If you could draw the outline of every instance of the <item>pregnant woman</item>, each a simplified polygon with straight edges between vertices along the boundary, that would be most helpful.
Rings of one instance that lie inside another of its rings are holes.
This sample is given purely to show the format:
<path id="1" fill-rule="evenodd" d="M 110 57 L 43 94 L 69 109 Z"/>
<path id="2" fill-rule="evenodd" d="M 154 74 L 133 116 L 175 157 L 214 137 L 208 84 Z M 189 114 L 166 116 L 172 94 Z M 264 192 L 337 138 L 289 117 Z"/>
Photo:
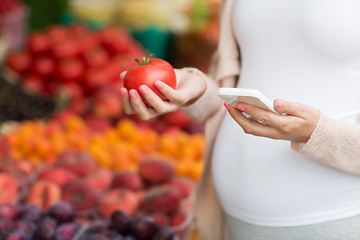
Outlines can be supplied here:
<path id="1" fill-rule="evenodd" d="M 220 38 L 208 76 L 193 68 L 176 69 L 178 84 L 176 91 L 160 81 L 156 85 L 171 101 L 165 102 L 145 86 L 135 90 L 122 89 L 122 99 L 126 114 L 137 114 L 144 120 L 179 109 L 196 121 L 204 124 L 207 142 L 205 156 L 205 167 L 196 192 L 196 221 L 203 240 L 353 240 L 360 239 L 360 148 L 360 125 L 358 121 L 360 112 L 360 2 L 355 0 L 223 0 L 220 9 Z M 279 115 L 242 103 L 234 108 L 223 102 L 217 95 L 218 87 L 237 87 L 258 89 L 274 102 L 274 109 L 283 114 Z M 141 100 L 139 94 L 143 95 L 153 107 L 147 108 Z M 243 113 L 253 116 L 248 119 Z"/>

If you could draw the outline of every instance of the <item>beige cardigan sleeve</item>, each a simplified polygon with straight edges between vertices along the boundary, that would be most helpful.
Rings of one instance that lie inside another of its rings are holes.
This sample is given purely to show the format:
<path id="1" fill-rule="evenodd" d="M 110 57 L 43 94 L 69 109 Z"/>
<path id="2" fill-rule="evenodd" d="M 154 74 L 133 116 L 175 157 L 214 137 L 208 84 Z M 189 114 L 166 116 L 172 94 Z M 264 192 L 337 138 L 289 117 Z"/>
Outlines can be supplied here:
<path id="1" fill-rule="evenodd" d="M 194 68 L 187 68 L 188 71 L 191 71 L 204 79 L 207 84 L 207 88 L 203 96 L 190 106 L 181 108 L 182 111 L 193 120 L 200 123 L 205 123 L 219 108 L 223 103 L 217 93 L 219 86 L 228 87 L 234 87 L 237 76 L 240 74 L 240 54 L 233 31 L 231 21 L 232 10 L 235 2 L 234 0 L 221 0 L 220 19 L 220 33 L 217 48 L 212 57 L 211 66 L 207 75 Z"/>
<path id="2" fill-rule="evenodd" d="M 307 143 L 303 145 L 292 143 L 293 150 L 309 156 L 317 160 L 322 163 L 337 169 L 350 173 L 360 175 L 360 123 L 347 123 L 332 119 L 322 114 L 321 114 L 317 125 L 312 135 Z"/>

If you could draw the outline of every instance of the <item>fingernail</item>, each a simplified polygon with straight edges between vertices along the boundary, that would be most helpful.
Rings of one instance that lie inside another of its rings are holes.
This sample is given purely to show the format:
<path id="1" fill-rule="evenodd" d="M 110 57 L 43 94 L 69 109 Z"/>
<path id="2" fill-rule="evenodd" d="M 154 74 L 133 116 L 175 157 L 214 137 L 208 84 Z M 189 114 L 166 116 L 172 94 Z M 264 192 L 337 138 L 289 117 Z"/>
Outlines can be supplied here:
<path id="1" fill-rule="evenodd" d="M 136 93 L 134 91 L 130 91 L 129 94 L 131 99 L 135 99 L 136 97 Z"/>
<path id="2" fill-rule="evenodd" d="M 277 108 L 280 109 L 281 109 L 283 105 L 283 101 L 281 100 L 277 100 Z"/>
<path id="3" fill-rule="evenodd" d="M 145 86 L 141 86 L 139 89 L 143 95 L 146 95 L 148 92 L 147 88 Z"/>
<path id="4" fill-rule="evenodd" d="M 121 96 L 125 96 L 126 94 L 126 90 L 123 88 L 120 90 Z"/>
<path id="5" fill-rule="evenodd" d="M 224 102 L 224 105 L 227 110 L 229 110 L 230 106 L 227 102 Z"/>
<path id="6" fill-rule="evenodd" d="M 161 82 L 160 81 L 156 81 L 155 84 L 155 86 L 159 89 L 161 89 L 163 86 Z"/>
<path id="7" fill-rule="evenodd" d="M 243 105 L 239 104 L 238 103 L 237 108 L 238 110 L 243 111 L 245 110 L 245 107 Z"/>

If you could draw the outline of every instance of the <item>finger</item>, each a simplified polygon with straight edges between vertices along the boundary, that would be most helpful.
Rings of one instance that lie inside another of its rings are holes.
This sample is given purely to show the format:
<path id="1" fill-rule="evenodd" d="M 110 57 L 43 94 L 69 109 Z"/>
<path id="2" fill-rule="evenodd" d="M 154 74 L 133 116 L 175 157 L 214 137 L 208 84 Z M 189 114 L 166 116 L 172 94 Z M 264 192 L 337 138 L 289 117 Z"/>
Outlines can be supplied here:
<path id="1" fill-rule="evenodd" d="M 157 113 L 162 114 L 169 112 L 175 111 L 177 108 L 178 107 L 174 104 L 170 102 L 166 102 L 163 100 L 155 93 L 148 87 L 145 85 L 141 85 L 139 88 L 140 91 L 142 95 L 146 100 L 154 109 Z"/>
<path id="2" fill-rule="evenodd" d="M 280 113 L 284 113 L 288 115 L 296 116 L 302 118 L 306 118 L 304 117 L 308 116 L 314 112 L 314 109 L 310 107 L 299 103 L 295 103 L 287 101 L 280 99 L 276 99 L 274 102 L 274 107 L 276 111 Z"/>
<path id="3" fill-rule="evenodd" d="M 253 135 L 258 136 L 266 137 L 276 139 L 281 139 L 283 138 L 283 134 L 277 129 L 270 126 L 265 125 L 261 123 L 256 120 L 248 118 L 247 117 L 243 115 L 243 113 L 235 108 L 230 107 L 228 111 L 232 118 L 241 126 L 245 133 Z"/>
<path id="4" fill-rule="evenodd" d="M 174 89 L 163 82 L 159 81 L 156 81 L 154 84 L 156 88 L 160 91 L 168 98 L 170 102 L 180 105 L 183 105 L 186 101 L 186 100 L 181 94 L 181 90 L 180 92 Z"/>
<path id="5" fill-rule="evenodd" d="M 121 72 L 119 76 L 121 80 L 124 80 L 125 78 L 125 74 L 126 76 L 127 71 L 122 71 L 124 72 Z"/>
<path id="6" fill-rule="evenodd" d="M 237 109 L 249 115 L 256 120 L 264 124 L 272 127 L 279 128 L 284 124 L 284 117 L 270 111 L 260 108 L 248 104 L 242 103 L 240 103 L 236 105 Z"/>
<path id="7" fill-rule="evenodd" d="M 121 98 L 123 106 L 124 111 L 127 115 L 134 114 L 135 112 L 133 108 L 132 107 L 129 96 L 128 92 L 126 88 L 121 88 L 120 90 L 121 94 Z"/>
<path id="8" fill-rule="evenodd" d="M 141 119 L 146 121 L 156 116 L 157 115 L 154 111 L 153 109 L 147 107 L 143 101 L 139 94 L 135 89 L 131 89 L 129 92 L 130 98 L 131 103 L 133 108 L 135 112 Z"/>

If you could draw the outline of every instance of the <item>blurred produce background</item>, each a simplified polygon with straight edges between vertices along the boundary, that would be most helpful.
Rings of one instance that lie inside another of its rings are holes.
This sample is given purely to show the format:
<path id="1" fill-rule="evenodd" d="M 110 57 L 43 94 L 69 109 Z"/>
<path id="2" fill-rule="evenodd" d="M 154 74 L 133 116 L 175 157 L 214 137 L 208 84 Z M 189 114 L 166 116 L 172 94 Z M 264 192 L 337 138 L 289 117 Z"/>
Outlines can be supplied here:
<path id="1" fill-rule="evenodd" d="M 219 0 L 53 0 L 49 1 L 29 0 L 0 0 L 0 239 L 42 239 L 49 240 L 88 239 L 137 239 L 160 240 L 164 239 L 193 240 L 197 239 L 192 210 L 194 198 L 193 191 L 202 171 L 205 142 L 202 126 L 192 121 L 178 111 L 147 121 L 143 121 L 134 115 L 130 116 L 124 115 L 119 91 L 123 84 L 119 78 L 119 74 L 135 65 L 134 59 L 152 54 L 167 61 L 176 68 L 195 66 L 206 73 L 218 38 L 218 14 Z"/>

